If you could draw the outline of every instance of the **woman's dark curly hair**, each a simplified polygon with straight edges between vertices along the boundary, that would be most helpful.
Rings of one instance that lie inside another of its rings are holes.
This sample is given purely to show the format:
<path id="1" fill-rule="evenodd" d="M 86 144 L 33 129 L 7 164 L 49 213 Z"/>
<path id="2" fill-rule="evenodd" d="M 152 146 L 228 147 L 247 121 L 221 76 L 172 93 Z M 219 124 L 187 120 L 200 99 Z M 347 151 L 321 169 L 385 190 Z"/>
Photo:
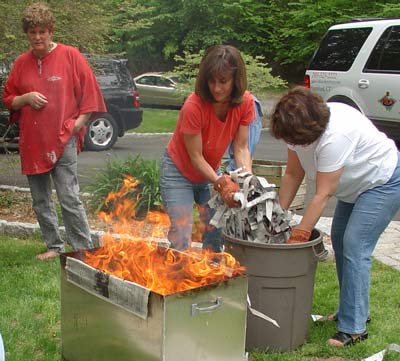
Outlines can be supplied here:
<path id="1" fill-rule="evenodd" d="M 196 79 L 195 90 L 196 94 L 206 101 L 211 102 L 215 101 L 208 86 L 208 80 L 212 79 L 215 76 L 233 76 L 233 81 L 234 83 L 230 102 L 231 106 L 236 106 L 242 103 L 244 93 L 247 87 L 247 80 L 245 64 L 239 50 L 232 46 L 228 45 L 216 45 L 207 50 L 200 64 L 199 71 Z"/>
<path id="2" fill-rule="evenodd" d="M 34 3 L 29 6 L 24 10 L 22 18 L 22 26 L 24 33 L 27 33 L 29 29 L 38 26 L 42 26 L 46 28 L 51 32 L 53 32 L 55 27 L 55 18 L 51 9 L 46 5 L 42 3 Z"/>
<path id="3" fill-rule="evenodd" d="M 312 92 L 309 89 L 299 86 L 294 88 L 281 98 L 277 104 L 271 118 L 271 135 L 277 139 L 282 139 L 287 143 L 293 145 L 307 145 L 312 143 L 320 137 L 326 128 L 330 118 L 330 112 L 329 108 L 320 95 Z"/>

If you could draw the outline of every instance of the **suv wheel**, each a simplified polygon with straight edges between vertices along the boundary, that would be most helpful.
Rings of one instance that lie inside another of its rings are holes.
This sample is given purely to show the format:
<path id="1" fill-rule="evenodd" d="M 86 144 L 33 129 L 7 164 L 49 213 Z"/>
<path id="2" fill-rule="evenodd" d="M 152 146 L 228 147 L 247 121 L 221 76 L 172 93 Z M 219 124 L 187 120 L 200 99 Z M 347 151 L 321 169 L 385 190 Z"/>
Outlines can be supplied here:
<path id="1" fill-rule="evenodd" d="M 89 122 L 85 138 L 85 149 L 93 151 L 100 151 L 108 149 L 114 145 L 117 139 L 118 135 L 118 127 L 116 122 L 112 116 L 108 112 L 100 115 L 95 119 Z"/>
<path id="2" fill-rule="evenodd" d="M 337 102 L 345 104 L 350 106 L 361 112 L 362 112 L 360 108 L 359 108 L 355 102 L 350 99 L 346 97 L 334 97 L 330 99 L 329 98 L 328 102 Z"/>

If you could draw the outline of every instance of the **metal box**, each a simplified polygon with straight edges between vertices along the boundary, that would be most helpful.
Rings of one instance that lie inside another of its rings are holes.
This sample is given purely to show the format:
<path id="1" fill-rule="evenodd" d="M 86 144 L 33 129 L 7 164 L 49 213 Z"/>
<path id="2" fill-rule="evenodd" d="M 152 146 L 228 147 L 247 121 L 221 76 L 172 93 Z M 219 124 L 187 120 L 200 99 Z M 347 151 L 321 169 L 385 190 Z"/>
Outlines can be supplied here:
<path id="1" fill-rule="evenodd" d="M 60 255 L 61 267 L 61 319 L 62 353 L 63 359 L 67 361 L 154 361 L 158 360 L 169 361 L 243 361 L 245 357 L 247 277 L 242 276 L 190 290 L 166 296 L 162 296 L 136 284 L 106 274 L 79 261 L 79 253 L 72 252 Z"/>

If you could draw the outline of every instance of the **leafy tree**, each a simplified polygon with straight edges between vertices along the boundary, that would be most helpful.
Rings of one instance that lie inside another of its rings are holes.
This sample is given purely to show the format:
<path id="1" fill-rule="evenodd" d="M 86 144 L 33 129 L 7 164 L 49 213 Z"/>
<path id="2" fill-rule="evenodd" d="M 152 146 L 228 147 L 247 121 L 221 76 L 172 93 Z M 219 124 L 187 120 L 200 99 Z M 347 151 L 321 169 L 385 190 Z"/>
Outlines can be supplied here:
<path id="1" fill-rule="evenodd" d="M 399 5 L 397 0 L 353 0 L 228 0 L 198 0 L 194 1 L 182 0 L 115 0 L 119 5 L 118 15 L 113 18 L 114 36 L 114 50 L 127 52 L 129 58 L 133 60 L 134 72 L 171 69 L 176 55 L 182 56 L 186 53 L 197 53 L 217 43 L 227 43 L 237 46 L 241 51 L 254 57 L 261 56 L 271 64 L 275 73 L 293 74 L 302 75 L 306 66 L 321 38 L 331 24 L 348 21 L 355 17 L 388 17 L 399 16 Z"/>
<path id="2" fill-rule="evenodd" d="M 160 47 L 159 39 L 153 34 L 156 15 L 155 9 L 149 6 L 140 6 L 136 1 L 122 0 L 114 0 L 115 9 L 113 15 L 110 41 L 108 49 L 113 53 L 126 54 L 129 60 L 129 67 L 133 74 L 139 74 L 146 66 L 146 71 L 152 71 L 151 63 L 160 63 L 160 57 L 157 48 Z M 147 31 L 151 28 L 151 32 Z"/>
<path id="3" fill-rule="evenodd" d="M 170 69 L 174 64 L 174 57 L 185 53 L 196 53 L 213 45 L 221 43 L 229 43 L 254 55 L 262 55 L 263 43 L 265 38 L 263 18 L 262 14 L 267 12 L 267 6 L 264 0 L 241 0 L 237 1 L 203 0 L 190 1 L 184 0 L 119 0 L 117 8 L 117 13 L 113 19 L 113 44 L 111 48 L 113 52 L 126 52 L 132 61 L 131 68 L 134 73 L 152 70 L 161 70 Z"/>
<path id="4" fill-rule="evenodd" d="M 47 2 L 54 12 L 56 19 L 56 27 L 54 36 L 54 40 L 78 47 L 81 51 L 88 52 L 103 52 L 108 38 L 107 34 L 110 28 L 110 18 L 107 12 L 107 2 L 102 2 L 100 6 L 99 1 L 93 0 L 80 1 L 78 0 L 53 0 Z M 3 34 L 0 44 L 0 61 L 7 59 L 12 61 L 18 55 L 29 48 L 25 35 L 22 30 L 22 23 L 21 21 L 23 9 L 33 1 L 3 0 L 0 4 L 0 33 Z"/>
<path id="5" fill-rule="evenodd" d="M 336 23 L 347 22 L 354 18 L 381 17 L 395 16 L 400 14 L 399 9 L 399 5 L 385 1 L 355 0 L 356 1 L 340 0 L 270 0 L 270 11 L 266 22 L 269 24 L 275 23 L 274 29 L 269 32 L 268 40 L 270 47 L 270 51 L 266 55 L 278 72 L 300 74 L 302 75 L 314 51 L 323 35 L 330 26 Z"/>
<path id="6" fill-rule="evenodd" d="M 0 34 L 3 34 L 0 43 L 0 61 L 7 59 L 13 59 L 26 48 L 26 42 L 22 33 L 21 18 L 22 11 L 25 6 L 21 2 L 17 2 L 10 0 L 6 0 L 1 2 L 0 3 Z"/>
<path id="7" fill-rule="evenodd" d="M 400 6 L 397 0 L 201 0 L 66 0 L 46 0 L 54 10 L 57 19 L 55 40 L 76 46 L 85 52 L 111 52 L 127 56 L 130 61 L 130 67 L 133 74 L 154 70 L 170 70 L 175 66 L 177 57 L 187 58 L 187 54 L 197 54 L 212 45 L 223 43 L 237 46 L 242 53 L 251 55 L 255 59 L 262 56 L 262 63 L 270 64 L 273 74 L 285 74 L 285 78 L 294 78 L 302 74 L 320 40 L 330 25 L 359 17 L 400 17 Z M 2 0 L 0 4 L 0 42 L 0 60 L 13 59 L 28 47 L 21 27 L 21 16 L 23 9 L 33 0 Z"/>
<path id="8" fill-rule="evenodd" d="M 111 25 L 111 19 L 108 13 L 111 9 L 107 1 L 100 2 L 96 0 L 87 0 L 83 1 L 77 0 L 53 0 L 48 3 L 54 11 L 56 18 L 56 30 L 54 36 L 56 40 L 79 48 L 82 52 L 95 53 L 102 53 L 106 51 L 106 45 L 110 39 L 108 35 Z"/>

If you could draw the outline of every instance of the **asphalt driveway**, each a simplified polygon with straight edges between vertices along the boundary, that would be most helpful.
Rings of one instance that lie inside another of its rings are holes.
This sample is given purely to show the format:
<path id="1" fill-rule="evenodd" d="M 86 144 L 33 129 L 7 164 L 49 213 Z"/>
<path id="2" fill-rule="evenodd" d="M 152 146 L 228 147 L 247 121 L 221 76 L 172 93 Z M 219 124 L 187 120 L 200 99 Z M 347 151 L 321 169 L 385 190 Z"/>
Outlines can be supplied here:
<path id="1" fill-rule="evenodd" d="M 79 156 L 78 161 L 78 171 L 81 188 L 83 191 L 85 186 L 93 181 L 93 177 L 105 167 L 108 161 L 115 159 L 124 159 L 138 155 L 145 159 L 152 159 L 159 160 L 171 135 L 169 134 L 127 134 L 119 139 L 111 150 L 100 152 L 83 151 Z M 5 185 L 21 187 L 28 187 L 27 178 L 21 175 L 20 169 L 19 156 L 17 153 L 10 155 L 0 151 L 0 184 Z M 282 161 L 286 161 L 286 148 L 285 144 L 272 138 L 267 130 L 263 130 L 260 140 L 254 155 L 254 159 Z M 323 214 L 326 217 L 332 217 L 336 202 L 336 199 L 331 199 Z M 306 203 L 314 193 L 314 185 L 308 181 Z M 400 210 L 394 219 L 395 220 L 400 220 Z M 302 214 L 301 210 L 296 213 Z"/>

